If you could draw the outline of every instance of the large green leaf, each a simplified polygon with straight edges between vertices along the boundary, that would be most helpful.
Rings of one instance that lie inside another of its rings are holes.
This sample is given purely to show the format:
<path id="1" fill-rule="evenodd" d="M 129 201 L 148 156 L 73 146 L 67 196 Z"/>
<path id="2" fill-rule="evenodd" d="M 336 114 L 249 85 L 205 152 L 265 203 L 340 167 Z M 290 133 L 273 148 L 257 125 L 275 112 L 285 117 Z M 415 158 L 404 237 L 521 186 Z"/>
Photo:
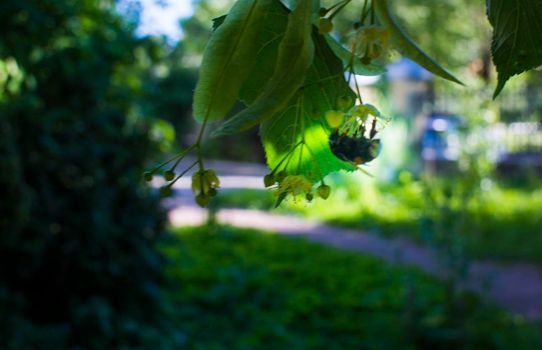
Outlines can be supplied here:
<path id="1" fill-rule="evenodd" d="M 510 77 L 536 67 L 542 65 L 542 0 L 487 0 L 487 12 L 489 20 L 494 29 L 492 47 L 493 60 L 498 72 L 498 83 L 494 94 L 495 98 L 503 88 Z"/>
<path id="2" fill-rule="evenodd" d="M 448 72 L 416 45 L 414 41 L 403 31 L 392 16 L 389 6 L 389 0 L 373 0 L 375 12 L 382 23 L 391 33 L 391 37 L 396 47 L 401 54 L 413 60 L 432 73 L 443 78 L 457 83 L 462 85 L 464 84 Z M 514 1 L 512 0 L 502 0 L 505 1 Z"/>
<path id="3" fill-rule="evenodd" d="M 279 170 L 285 170 L 290 174 L 303 174 L 314 183 L 331 172 L 342 170 L 356 170 L 355 166 L 337 159 L 331 151 L 329 145 L 329 135 L 331 131 L 325 124 L 323 115 L 327 110 L 339 110 L 337 103 L 339 99 L 354 101 L 355 97 L 344 78 L 341 61 L 336 57 L 323 37 L 314 29 L 315 56 L 314 61 L 308 72 L 304 86 L 289 103 L 287 108 L 277 115 L 262 124 L 260 131 L 269 167 L 274 170 L 280 163 Z M 349 106 L 342 106 L 346 110 Z"/>
<path id="4" fill-rule="evenodd" d="M 195 119 L 201 122 L 212 121 L 225 117 L 237 99 L 239 90 L 256 63 L 255 53 L 259 49 L 257 39 L 261 32 L 264 21 L 274 0 L 238 0 L 222 22 L 215 22 L 218 24 L 205 49 L 198 82 L 194 93 L 193 110 Z"/>
<path id="5" fill-rule="evenodd" d="M 312 19 L 314 0 L 300 0 L 294 10 L 290 13 L 286 30 L 278 49 L 278 54 L 273 74 L 269 80 L 263 87 L 257 98 L 245 109 L 228 120 L 212 134 L 216 136 L 225 135 L 242 131 L 260 123 L 276 114 L 285 108 L 288 102 L 296 93 L 305 80 L 306 73 L 312 62 L 314 54 L 314 45 L 311 38 Z"/>
<path id="6" fill-rule="evenodd" d="M 288 17 L 290 10 L 279 1 L 275 1 L 272 6 L 263 28 L 262 32 L 258 39 L 259 41 L 259 49 L 256 53 L 256 59 L 258 63 L 253 69 L 249 76 L 243 85 L 239 93 L 239 99 L 247 106 L 251 104 L 259 95 L 262 89 L 271 78 L 274 72 L 277 63 L 277 59 L 280 43 L 285 34 L 288 23 Z"/>
<path id="7" fill-rule="evenodd" d="M 340 98 L 345 101 L 350 101 L 348 106 L 345 111 L 355 103 L 356 96 L 350 88 L 344 76 L 342 63 L 333 51 L 323 36 L 318 33 L 316 28 L 313 28 L 312 38 L 315 44 L 315 58 L 309 70 L 303 87 L 305 112 L 314 118 L 323 121 L 325 113 L 330 110 L 339 110 L 338 102 Z"/>
<path id="8" fill-rule="evenodd" d="M 291 11 L 280 1 L 273 1 L 267 16 L 264 20 L 260 35 L 258 37 L 258 51 L 255 52 L 255 58 L 257 62 L 240 89 L 238 98 L 247 106 L 251 104 L 261 92 L 262 88 L 270 79 L 275 69 L 277 58 L 279 45 L 285 33 L 288 22 L 288 16 Z M 213 25 L 214 31 L 222 24 L 227 15 L 213 19 Z"/>

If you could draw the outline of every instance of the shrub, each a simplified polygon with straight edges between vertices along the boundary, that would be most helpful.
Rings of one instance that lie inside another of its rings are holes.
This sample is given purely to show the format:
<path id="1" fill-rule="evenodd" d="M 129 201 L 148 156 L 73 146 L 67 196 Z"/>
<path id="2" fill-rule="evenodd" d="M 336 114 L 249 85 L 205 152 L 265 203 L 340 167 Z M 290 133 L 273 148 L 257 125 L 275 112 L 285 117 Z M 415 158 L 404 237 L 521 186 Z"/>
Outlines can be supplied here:
<path id="1" fill-rule="evenodd" d="M 16 81 L 11 75 L 0 88 L 0 186 L 2 193 L 0 220 L 0 349 L 49 349 L 75 348 L 98 349 L 131 347 L 162 348 L 171 342 L 169 324 L 163 319 L 166 306 L 162 297 L 164 257 L 155 249 L 163 234 L 163 217 L 156 197 L 141 185 L 143 166 L 155 147 L 149 135 L 149 123 L 136 115 L 134 107 L 139 87 L 134 50 L 140 43 L 134 39 L 131 31 L 114 12 L 114 3 L 107 1 L 45 1 L 19 0 L 3 2 L 0 6 L 0 63 L 11 62 L 23 78 Z"/>

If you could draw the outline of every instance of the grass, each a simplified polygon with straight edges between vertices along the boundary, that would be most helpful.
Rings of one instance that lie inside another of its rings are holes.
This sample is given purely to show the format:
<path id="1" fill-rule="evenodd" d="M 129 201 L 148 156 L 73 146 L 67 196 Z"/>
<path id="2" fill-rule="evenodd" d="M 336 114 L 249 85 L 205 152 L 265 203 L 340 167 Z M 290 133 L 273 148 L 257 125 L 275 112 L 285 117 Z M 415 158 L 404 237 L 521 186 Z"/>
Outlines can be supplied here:
<path id="1" fill-rule="evenodd" d="M 311 205 L 300 199 L 296 203 L 289 201 L 277 211 L 281 213 L 295 213 L 319 220 L 345 227 L 354 228 L 384 236 L 405 236 L 428 245 L 440 244 L 443 236 L 453 236 L 462 242 L 467 253 L 474 258 L 513 261 L 519 260 L 542 264 L 542 187 L 526 188 L 506 186 L 495 183 L 488 185 L 485 190 L 478 190 L 474 193 L 465 193 L 460 184 L 449 183 L 431 187 L 421 182 L 408 179 L 393 185 L 383 185 L 369 179 L 358 183 L 350 183 L 340 178 L 336 182 L 331 197 L 327 200 L 315 200 Z M 274 205 L 274 197 L 269 191 L 259 190 L 240 190 L 223 193 L 219 200 L 219 205 L 225 207 L 247 207 L 265 210 L 271 209 Z M 445 194 L 450 188 L 451 194 Z"/>
<path id="2" fill-rule="evenodd" d="M 272 193 L 268 190 L 248 189 L 236 189 L 234 190 L 227 190 L 219 191 L 217 195 L 210 204 L 215 208 L 243 208 L 252 209 L 269 210 L 273 208 L 275 203 L 275 199 Z"/>
<path id="3" fill-rule="evenodd" d="M 171 311 L 183 336 L 184 348 L 191 349 L 497 349 L 537 349 L 542 347 L 541 328 L 510 316 L 468 294 L 452 297 L 446 286 L 414 270 L 390 266 L 376 259 L 337 250 L 300 239 L 286 238 L 254 231 L 212 226 L 176 231 L 176 238 L 163 248 L 171 262 L 168 269 Z"/>

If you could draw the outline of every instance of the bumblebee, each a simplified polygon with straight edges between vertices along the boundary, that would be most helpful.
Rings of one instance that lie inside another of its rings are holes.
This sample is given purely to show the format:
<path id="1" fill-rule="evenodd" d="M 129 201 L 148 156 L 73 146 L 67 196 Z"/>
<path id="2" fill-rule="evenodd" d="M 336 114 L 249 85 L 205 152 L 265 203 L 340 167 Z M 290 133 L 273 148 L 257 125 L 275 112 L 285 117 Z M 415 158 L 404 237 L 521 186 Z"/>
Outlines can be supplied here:
<path id="1" fill-rule="evenodd" d="M 378 155 L 380 151 L 381 145 L 380 139 L 376 139 L 375 137 L 377 133 L 376 128 L 376 119 L 373 119 L 368 135 L 366 137 L 366 126 L 363 122 L 353 134 L 350 134 L 346 131 L 334 130 L 330 136 L 329 142 L 332 153 L 338 158 L 344 161 L 351 162 L 357 165 L 361 165 L 369 162 L 375 159 Z"/>

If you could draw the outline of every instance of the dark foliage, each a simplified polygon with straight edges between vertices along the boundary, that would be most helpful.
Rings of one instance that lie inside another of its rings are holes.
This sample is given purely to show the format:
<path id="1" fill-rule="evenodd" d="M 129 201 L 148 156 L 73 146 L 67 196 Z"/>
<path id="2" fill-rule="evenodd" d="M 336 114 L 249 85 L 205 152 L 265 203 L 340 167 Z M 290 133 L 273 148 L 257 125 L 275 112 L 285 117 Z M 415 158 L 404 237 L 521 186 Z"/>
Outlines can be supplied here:
<path id="1" fill-rule="evenodd" d="M 163 318 L 166 306 L 161 295 L 163 256 L 154 248 L 162 237 L 163 221 L 157 199 L 139 184 L 145 161 L 156 147 L 149 135 L 150 125 L 134 111 L 134 101 L 138 94 L 136 48 L 145 46 L 133 37 L 132 32 L 114 12 L 114 3 L 106 1 L 3 1 L 0 5 L 0 60 L 15 61 L 23 77 L 18 84 L 9 76 L 0 99 L 0 349 L 63 349 L 162 348 L 170 344 L 171 334 Z"/>
<path id="2" fill-rule="evenodd" d="M 469 292 L 451 295 L 447 286 L 415 270 L 390 265 L 373 258 L 312 243 L 305 240 L 226 227 L 209 225 L 201 228 L 178 231 L 178 239 L 163 247 L 173 262 L 167 269 L 173 285 L 170 295 L 178 324 L 183 324 L 185 332 L 185 349 L 338 349 L 371 349 L 440 350 L 451 349 L 474 350 L 539 349 L 542 343 L 540 326 L 510 315 L 481 300 Z"/>

